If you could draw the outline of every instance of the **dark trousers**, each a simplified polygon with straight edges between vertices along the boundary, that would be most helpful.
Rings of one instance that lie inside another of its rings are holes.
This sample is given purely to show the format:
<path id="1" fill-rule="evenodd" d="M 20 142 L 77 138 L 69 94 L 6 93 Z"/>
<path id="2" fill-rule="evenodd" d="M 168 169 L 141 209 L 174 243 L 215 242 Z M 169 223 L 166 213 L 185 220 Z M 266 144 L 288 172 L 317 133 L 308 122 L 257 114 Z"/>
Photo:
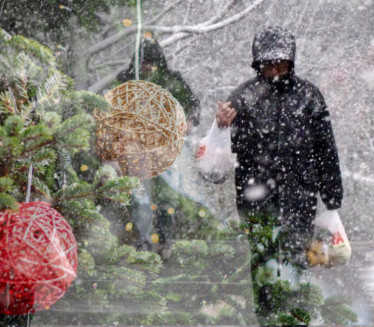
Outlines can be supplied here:
<path id="1" fill-rule="evenodd" d="M 159 176 L 149 180 L 144 181 L 144 191 L 134 194 L 130 210 L 139 234 L 138 247 L 144 250 L 152 250 L 151 234 L 155 232 L 159 235 L 159 245 L 162 247 L 166 245 L 172 239 L 175 226 L 174 211 L 179 210 L 178 209 L 180 195 L 174 190 Z M 148 248 L 142 248 L 143 244 L 147 244 Z M 172 209 L 173 211 L 168 211 Z"/>
<path id="2" fill-rule="evenodd" d="M 18 315 L 10 315 L 0 314 L 0 326 L 3 327 L 26 327 L 31 326 L 31 321 L 34 315 L 30 314 Z"/>
<path id="3" fill-rule="evenodd" d="M 248 236 L 251 252 L 251 271 L 255 310 L 260 326 L 297 325 L 308 325 L 310 318 L 308 310 L 309 289 L 304 285 L 298 285 L 296 281 L 282 280 L 282 265 L 291 267 L 299 278 L 307 267 L 306 254 L 307 241 L 313 236 L 310 229 L 297 228 L 291 225 L 281 226 L 281 220 L 276 209 L 270 207 L 257 213 L 238 209 L 242 224 L 242 228 Z M 301 303 L 297 302 L 301 297 Z"/>

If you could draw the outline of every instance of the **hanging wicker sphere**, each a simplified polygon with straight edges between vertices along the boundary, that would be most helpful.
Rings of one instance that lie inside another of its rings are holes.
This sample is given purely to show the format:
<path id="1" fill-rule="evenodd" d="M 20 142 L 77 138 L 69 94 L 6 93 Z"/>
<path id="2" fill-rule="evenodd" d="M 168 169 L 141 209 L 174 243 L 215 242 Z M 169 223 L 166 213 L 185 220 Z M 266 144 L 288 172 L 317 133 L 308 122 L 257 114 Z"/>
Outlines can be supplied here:
<path id="1" fill-rule="evenodd" d="M 77 251 L 77 244 L 70 226 L 61 214 L 45 202 L 32 202 L 30 203 L 21 203 L 18 211 L 6 210 L 0 212 L 0 313 L 10 315 L 17 315 L 47 309 L 63 296 L 75 278 L 78 264 Z"/>
<path id="2" fill-rule="evenodd" d="M 97 154 L 103 162 L 108 161 L 117 161 L 123 175 L 135 176 L 143 180 L 157 176 L 170 167 L 181 152 L 187 128 L 186 120 L 183 109 L 176 99 L 166 90 L 153 83 L 145 81 L 127 81 L 107 93 L 105 97 L 111 104 L 110 113 L 103 113 L 93 112 L 97 123 L 97 139 L 96 148 Z"/>

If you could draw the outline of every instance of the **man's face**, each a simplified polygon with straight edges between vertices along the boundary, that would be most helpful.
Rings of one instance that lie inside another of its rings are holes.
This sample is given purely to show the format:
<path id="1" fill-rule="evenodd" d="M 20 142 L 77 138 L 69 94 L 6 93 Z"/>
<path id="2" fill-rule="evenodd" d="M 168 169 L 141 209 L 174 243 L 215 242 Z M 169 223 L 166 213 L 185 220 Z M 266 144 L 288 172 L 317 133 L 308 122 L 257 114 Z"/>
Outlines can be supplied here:
<path id="1" fill-rule="evenodd" d="M 147 62 L 145 62 L 145 61 L 141 63 L 140 71 L 140 75 L 141 79 L 151 81 L 152 77 L 153 79 L 154 74 L 157 69 L 157 65 L 156 67 L 155 64 Z"/>
<path id="2" fill-rule="evenodd" d="M 259 71 L 262 76 L 269 79 L 276 80 L 281 80 L 287 76 L 288 76 L 291 70 L 291 66 L 289 61 L 283 60 L 277 60 L 275 61 L 264 61 L 260 63 L 259 67 Z"/>
<path id="3" fill-rule="evenodd" d="M 141 70 L 142 72 L 147 73 L 152 72 L 152 69 L 154 65 L 151 64 L 151 63 L 144 61 L 143 61 L 141 65 Z"/>

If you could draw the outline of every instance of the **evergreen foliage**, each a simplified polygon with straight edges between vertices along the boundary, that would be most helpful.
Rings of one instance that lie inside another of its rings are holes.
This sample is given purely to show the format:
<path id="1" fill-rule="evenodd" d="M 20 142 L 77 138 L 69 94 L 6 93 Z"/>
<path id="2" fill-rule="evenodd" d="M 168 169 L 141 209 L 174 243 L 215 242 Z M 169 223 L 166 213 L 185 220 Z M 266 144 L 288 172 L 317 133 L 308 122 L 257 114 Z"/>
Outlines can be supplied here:
<path id="1" fill-rule="evenodd" d="M 151 189 L 151 194 L 153 199 L 156 199 L 158 205 L 154 212 L 158 216 L 171 216 L 175 222 L 174 226 L 170 226 L 173 231 L 173 238 L 178 239 L 184 239 L 188 240 L 193 239 L 205 239 L 211 237 L 217 233 L 217 223 L 214 217 L 206 207 L 199 203 L 176 191 L 161 177 L 152 178 Z M 156 230 L 159 229 L 160 226 L 156 226 Z"/>
<path id="2" fill-rule="evenodd" d="M 242 237 L 237 238 L 237 231 L 229 227 L 225 229 L 209 233 L 202 239 L 176 241 L 172 248 L 172 256 L 164 265 L 160 277 L 151 284 L 151 288 L 164 296 L 168 301 L 168 308 L 172 311 L 184 311 L 192 316 L 196 324 L 216 324 L 220 325 L 229 324 L 235 324 L 252 325 L 256 324 L 252 303 L 252 296 L 250 270 L 250 253 L 247 241 Z"/>
<path id="3" fill-rule="evenodd" d="M 45 39 L 47 35 L 56 42 L 61 41 L 70 19 L 75 18 L 79 26 L 82 26 L 88 30 L 95 31 L 100 25 L 101 21 L 100 14 L 107 12 L 114 6 L 134 6 L 137 0 L 93 0 L 89 1 L 83 0 L 19 0 L 17 1 L 2 1 L 1 8 L 0 23 L 3 28 L 13 35 L 20 34 L 29 37 L 39 37 Z"/>
<path id="4" fill-rule="evenodd" d="M 338 325 L 348 325 L 352 322 L 356 322 L 358 317 L 356 313 L 353 312 L 349 306 L 351 303 L 351 299 L 345 297 L 339 296 L 334 296 L 326 299 L 324 304 L 321 310 L 321 314 L 323 317 L 326 324 L 333 325 L 333 324 Z"/>
<path id="5" fill-rule="evenodd" d="M 303 263 L 295 261 L 298 249 L 281 249 L 280 243 L 284 240 L 292 237 L 291 233 L 297 233 L 284 227 L 274 227 L 278 225 L 276 216 L 268 214 L 246 217 L 246 221 L 240 226 L 247 233 L 252 255 L 252 272 L 254 300 L 256 308 L 256 313 L 260 323 L 267 325 L 308 325 L 312 322 L 321 320 L 326 325 L 333 323 L 348 325 L 357 320 L 357 316 L 349 306 L 350 300 L 341 296 L 329 298 L 325 298 L 320 288 L 316 285 L 306 282 L 298 282 L 305 268 Z M 283 280 L 279 270 L 283 265 L 287 265 L 294 270 L 296 281 Z M 276 267 L 264 263 L 281 258 L 281 262 L 274 262 Z"/>
<path id="6" fill-rule="evenodd" d="M 277 242 L 272 233 L 266 233 L 262 227 L 251 233 L 246 229 L 238 234 L 238 226 L 233 223 L 230 227 L 215 234 L 211 233 L 205 240 L 184 240 L 178 241 L 172 246 L 173 255 L 163 266 L 160 277 L 151 283 L 151 288 L 164 296 L 168 301 L 168 309 L 173 311 L 182 310 L 190 314 L 196 324 L 221 325 L 229 324 L 248 325 L 258 325 L 256 315 L 262 317 L 261 322 L 270 325 L 308 325 L 314 321 L 321 321 L 325 324 L 335 324 L 348 325 L 357 320 L 357 316 L 350 307 L 350 299 L 339 296 L 325 298 L 320 288 L 308 282 L 300 283 L 280 279 L 276 277 L 274 269 L 269 267 L 268 270 L 256 270 L 253 282 L 251 280 L 251 255 L 250 244 L 253 251 L 253 243 L 248 244 L 243 236 L 247 235 L 255 240 L 262 239 L 267 245 L 269 249 L 277 249 Z M 259 303 L 264 301 L 258 297 L 267 297 L 267 306 L 259 306 L 261 311 L 255 312 L 252 302 Z M 260 253 L 253 252 L 254 257 L 264 254 L 260 245 Z M 295 271 L 299 271 L 299 267 L 295 266 Z M 267 241 L 262 238 L 267 234 Z"/>
<path id="7" fill-rule="evenodd" d="M 146 282 L 155 278 L 159 272 L 162 262 L 157 254 L 149 252 L 138 252 L 130 245 L 121 245 L 112 232 L 110 221 L 98 211 L 100 207 L 119 208 L 123 212 L 130 201 L 131 190 L 140 185 L 137 178 L 119 177 L 111 166 L 101 166 L 95 156 L 95 123 L 91 115 L 92 110 L 106 110 L 109 104 L 102 98 L 92 93 L 75 91 L 71 79 L 59 71 L 54 56 L 50 50 L 34 41 L 18 36 L 11 36 L 0 28 L 0 69 L 0 209 L 12 209 L 17 210 L 18 202 L 25 201 L 25 197 L 29 167 L 33 168 L 31 195 L 30 201 L 44 200 L 51 203 L 70 223 L 78 243 L 79 255 L 78 277 L 63 299 L 57 303 L 56 307 L 74 308 L 78 312 L 76 317 L 47 311 L 40 315 L 50 322 L 71 324 L 73 317 L 87 323 L 112 322 L 116 312 L 114 303 L 121 302 L 121 306 L 132 308 L 143 307 L 147 309 L 136 313 L 131 322 L 149 321 L 154 312 L 164 312 L 166 302 L 163 297 L 146 289 Z M 83 314 L 88 308 L 95 309 L 95 314 Z M 101 315 L 103 309 L 113 315 Z M 81 305 L 81 310 L 75 306 L 76 302 Z M 130 319 L 122 323 L 131 323 Z"/>

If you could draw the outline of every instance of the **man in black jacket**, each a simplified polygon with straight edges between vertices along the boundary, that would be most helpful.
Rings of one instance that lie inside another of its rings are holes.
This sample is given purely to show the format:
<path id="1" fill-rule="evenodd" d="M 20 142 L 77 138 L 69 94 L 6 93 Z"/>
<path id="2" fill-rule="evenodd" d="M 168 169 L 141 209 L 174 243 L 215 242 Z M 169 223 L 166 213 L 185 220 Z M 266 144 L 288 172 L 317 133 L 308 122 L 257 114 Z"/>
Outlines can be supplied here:
<path id="1" fill-rule="evenodd" d="M 288 260 L 301 267 L 305 267 L 305 247 L 313 232 L 312 222 L 316 213 L 318 191 L 328 210 L 340 209 L 343 192 L 338 156 L 328 112 L 323 97 L 317 88 L 309 82 L 295 75 L 294 68 L 296 45 L 294 35 L 278 27 L 268 27 L 254 37 L 252 66 L 257 72 L 256 77 L 243 83 L 231 93 L 225 103 L 219 102 L 216 116 L 220 129 L 231 125 L 232 141 L 232 151 L 237 154 L 238 165 L 235 171 L 235 179 L 237 195 L 237 208 L 240 216 L 250 233 L 258 226 L 276 228 L 280 226 L 283 232 L 280 243 L 283 253 L 289 253 Z M 253 279 L 257 269 L 279 254 L 276 247 L 271 248 L 270 244 L 262 244 L 266 250 L 253 256 L 252 267 Z M 257 312 L 260 316 L 265 314 L 266 301 L 258 288 Z M 252 237 L 252 250 L 257 251 L 259 243 Z M 259 321 L 266 324 L 266 319 Z"/>

